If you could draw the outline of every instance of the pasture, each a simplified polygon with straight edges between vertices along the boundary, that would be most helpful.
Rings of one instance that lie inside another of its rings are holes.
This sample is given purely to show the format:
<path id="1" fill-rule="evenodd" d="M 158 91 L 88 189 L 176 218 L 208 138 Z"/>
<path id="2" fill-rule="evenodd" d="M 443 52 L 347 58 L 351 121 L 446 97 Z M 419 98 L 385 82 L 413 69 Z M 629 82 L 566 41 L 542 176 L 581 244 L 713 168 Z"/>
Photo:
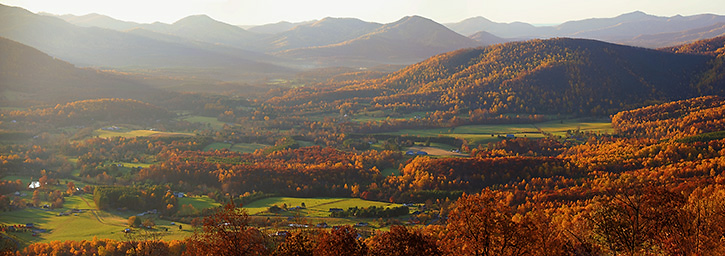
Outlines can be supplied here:
<path id="1" fill-rule="evenodd" d="M 90 194 L 67 197 L 63 208 L 56 209 L 28 208 L 0 213 L 0 224 L 9 225 L 24 225 L 32 222 L 36 227 L 37 235 L 33 236 L 33 232 L 29 231 L 23 232 L 13 232 L 21 241 L 25 245 L 36 242 L 42 242 L 72 240 L 78 241 L 83 240 L 91 240 L 95 237 L 100 238 L 107 238 L 122 241 L 128 239 L 128 235 L 122 232 L 128 225 L 127 219 L 136 213 L 132 212 L 102 211 L 97 209 Z M 194 233 L 190 225 L 186 223 L 179 223 L 171 226 L 170 221 L 160 219 L 156 216 L 151 216 L 156 225 L 153 229 L 134 228 L 132 235 L 136 235 L 154 232 L 161 236 L 163 240 L 179 240 L 184 239 Z M 187 227 L 181 230 L 177 229 L 179 224 Z M 73 213 L 72 209 L 80 210 Z"/>
<path id="2" fill-rule="evenodd" d="M 329 208 L 339 208 L 345 210 L 352 207 L 357 207 L 361 208 L 373 206 L 380 207 L 398 207 L 403 205 L 399 204 L 385 202 L 371 201 L 358 198 L 304 198 L 282 197 L 272 197 L 254 201 L 242 207 L 247 210 L 250 215 L 274 215 L 271 213 L 267 212 L 268 208 L 274 205 L 281 207 L 284 203 L 289 208 L 300 206 L 304 202 L 306 209 L 287 211 L 280 214 L 286 216 L 293 216 L 296 214 L 309 217 L 329 217 L 330 213 Z"/>
<path id="3" fill-rule="evenodd" d="M 143 129 L 131 129 L 122 127 L 118 127 L 119 129 L 115 130 L 99 129 L 94 131 L 92 135 L 102 138 L 122 137 L 127 138 L 140 137 L 157 136 L 161 137 L 162 136 L 176 137 L 183 136 L 194 136 L 194 134 L 188 133 L 161 132 L 159 131 Z"/>
<path id="4" fill-rule="evenodd" d="M 531 124 L 492 124 L 466 125 L 457 127 L 449 128 L 413 129 L 406 129 L 395 132 L 381 133 L 392 135 L 404 135 L 426 137 L 447 136 L 466 140 L 471 144 L 484 144 L 490 142 L 495 142 L 501 140 L 499 136 L 504 137 L 508 135 L 514 135 L 515 137 L 538 138 L 547 137 L 544 133 L 551 134 L 555 136 L 564 136 L 569 130 L 573 131 L 578 130 L 582 132 L 609 133 L 614 133 L 610 120 L 604 119 L 593 120 L 585 119 L 569 119 L 567 120 L 557 120 Z"/>
<path id="5" fill-rule="evenodd" d="M 190 115 L 182 118 L 181 120 L 186 121 L 192 123 L 200 123 L 205 124 L 209 127 L 216 130 L 223 128 L 224 122 L 222 122 L 218 121 L 216 117 L 198 116 L 194 115 Z"/>

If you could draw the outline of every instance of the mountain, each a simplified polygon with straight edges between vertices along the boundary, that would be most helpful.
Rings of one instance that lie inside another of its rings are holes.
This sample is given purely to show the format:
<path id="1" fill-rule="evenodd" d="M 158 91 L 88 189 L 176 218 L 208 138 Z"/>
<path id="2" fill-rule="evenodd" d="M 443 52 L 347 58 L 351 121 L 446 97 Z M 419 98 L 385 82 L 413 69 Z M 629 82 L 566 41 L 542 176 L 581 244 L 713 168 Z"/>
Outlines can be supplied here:
<path id="1" fill-rule="evenodd" d="M 654 48 L 666 47 L 674 45 L 680 45 L 725 35 L 725 23 L 719 23 L 714 25 L 700 28 L 676 32 L 645 35 L 637 36 L 628 40 L 623 40 L 623 43 L 629 45 L 645 45 L 649 47 L 656 47 Z"/>
<path id="2" fill-rule="evenodd" d="M 80 66 L 93 66 L 119 68 L 196 68 L 200 67 L 209 68 L 224 68 L 233 70 L 224 72 L 234 74 L 257 72 L 264 73 L 286 71 L 289 69 L 258 61 L 260 53 L 248 54 L 241 50 L 236 51 L 235 54 L 229 54 L 227 49 L 209 50 L 210 44 L 200 47 L 183 42 L 170 42 L 151 37 L 95 27 L 78 27 L 55 17 L 37 15 L 20 8 L 0 5 L 0 36 L 28 45 L 44 52 L 54 57 L 65 60 Z M 183 22 L 178 25 L 184 27 Z"/>
<path id="3" fill-rule="evenodd" d="M 484 31 L 480 31 L 468 37 L 480 43 L 485 46 L 496 44 L 499 44 L 508 42 L 513 41 L 513 40 L 501 38 L 494 35 L 490 33 Z"/>
<path id="4" fill-rule="evenodd" d="M 0 94 L 4 105 L 20 106 L 25 105 L 41 105 L 61 103 L 70 101 L 103 97 L 138 98 L 145 98 L 162 94 L 162 92 L 144 83 L 143 79 L 134 77 L 102 72 L 91 69 L 79 69 L 69 63 L 59 60 L 33 48 L 5 38 L 0 37 Z"/>
<path id="5" fill-rule="evenodd" d="M 521 22 L 505 23 L 497 23 L 480 16 L 467 19 L 457 23 L 448 23 L 443 25 L 458 33 L 463 35 L 470 36 L 478 32 L 483 31 L 493 34 L 500 37 L 509 38 L 529 38 L 540 33 L 538 28 L 530 24 Z"/>
<path id="6" fill-rule="evenodd" d="M 261 36 L 257 34 L 245 30 L 240 27 L 217 21 L 206 15 L 194 15 L 183 18 L 171 24 L 166 24 L 158 22 L 151 24 L 143 24 L 141 28 L 156 32 L 204 42 L 218 44 L 250 50 L 259 49 L 257 43 Z"/>
<path id="7" fill-rule="evenodd" d="M 257 26 L 250 26 L 245 30 L 252 32 L 262 34 L 278 34 L 292 29 L 298 26 L 303 25 L 310 24 L 318 21 L 314 20 L 312 21 L 298 22 L 294 23 L 283 21 L 277 23 L 261 25 Z"/>
<path id="8" fill-rule="evenodd" d="M 93 13 L 81 16 L 77 16 L 68 14 L 67 15 L 55 16 L 62 19 L 71 24 L 82 27 L 96 27 L 122 31 L 138 27 L 141 25 L 139 23 L 123 21 L 119 20 L 103 15 Z M 48 16 L 54 16 L 53 14 Z"/>
<path id="9" fill-rule="evenodd" d="M 424 59 L 433 55 L 461 48 L 480 46 L 480 43 L 456 33 L 432 20 L 417 16 L 408 16 L 396 22 L 384 25 L 372 32 L 351 40 L 336 44 L 318 47 L 313 47 L 289 50 L 277 54 L 280 56 L 317 61 L 358 65 L 367 65 L 383 63 L 413 63 Z"/>
<path id="10" fill-rule="evenodd" d="M 613 28 L 619 27 L 624 24 L 632 25 L 644 22 L 656 21 L 661 19 L 661 17 L 650 15 L 640 11 L 635 11 L 635 12 L 624 14 L 611 18 L 593 18 L 575 21 L 569 21 L 553 27 L 553 31 L 549 30 L 545 30 L 544 35 L 555 36 L 566 36 L 580 34 L 594 33 L 609 30 Z"/>
<path id="11" fill-rule="evenodd" d="M 537 38 L 569 37 L 591 39 L 615 43 L 654 48 L 677 45 L 690 40 L 703 39 L 687 31 L 702 30 L 725 22 L 725 16 L 706 14 L 687 16 L 660 17 L 638 11 L 609 18 L 595 18 L 566 22 L 556 26 L 537 27 L 524 23 L 496 23 L 481 17 L 470 18 L 457 23 L 445 24 L 451 29 L 465 35 L 470 35 L 479 31 L 484 31 L 503 38 L 520 38 L 524 39 Z M 716 33 L 711 29 L 709 36 Z M 675 38 L 667 37 L 667 33 L 673 36 Z"/>
<path id="12" fill-rule="evenodd" d="M 300 25 L 290 30 L 278 34 L 266 40 L 270 50 L 275 51 L 299 48 L 322 46 L 339 43 L 356 38 L 374 31 L 382 26 L 381 24 L 363 21 L 358 19 L 348 18 L 329 18 L 329 17 L 313 23 Z"/>
<path id="13" fill-rule="evenodd" d="M 645 35 L 679 32 L 689 30 L 706 27 L 725 22 L 725 16 L 720 16 L 708 14 L 689 16 L 685 17 L 681 16 L 665 17 L 659 17 L 645 14 L 637 11 L 636 13 L 626 14 L 610 19 L 598 19 L 601 23 L 598 27 L 592 26 L 586 30 L 572 31 L 571 36 L 586 38 L 594 38 L 614 42 L 622 42 L 627 39 Z M 561 29 L 570 23 L 566 23 L 559 26 Z"/>
<path id="14" fill-rule="evenodd" d="M 666 51 L 676 53 L 693 54 L 708 55 L 718 57 L 725 57 L 725 36 L 718 37 L 702 40 L 696 42 L 672 47 L 662 48 L 659 50 Z"/>
<path id="15" fill-rule="evenodd" d="M 582 39 L 559 38 L 555 39 L 508 43 L 480 48 L 463 49 L 435 56 L 424 61 L 407 67 L 382 79 L 369 81 L 339 89 L 332 94 L 340 95 L 344 92 L 356 92 L 356 97 L 376 97 L 370 105 L 409 104 L 409 109 L 431 110 L 456 108 L 469 109 L 483 109 L 495 113 L 541 113 L 594 114 L 607 115 L 620 110 L 645 105 L 650 102 L 662 102 L 712 94 L 722 95 L 725 91 L 725 79 L 718 78 L 719 73 L 710 71 L 718 67 L 713 61 L 715 57 L 706 55 L 680 54 Z M 702 79 L 711 79 L 706 84 Z"/>

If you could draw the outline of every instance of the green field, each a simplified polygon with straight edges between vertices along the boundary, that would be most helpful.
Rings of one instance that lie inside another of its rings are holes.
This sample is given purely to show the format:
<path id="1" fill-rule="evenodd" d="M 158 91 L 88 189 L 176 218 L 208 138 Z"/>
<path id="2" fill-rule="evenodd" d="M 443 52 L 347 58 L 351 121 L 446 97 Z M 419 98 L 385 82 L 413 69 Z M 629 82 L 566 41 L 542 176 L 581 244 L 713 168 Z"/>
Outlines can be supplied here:
<path id="1" fill-rule="evenodd" d="M 199 210 L 207 208 L 217 207 L 222 205 L 207 196 L 199 196 L 197 197 L 187 197 L 179 198 L 178 200 L 178 204 L 181 205 L 186 205 L 191 204 L 194 208 Z"/>
<path id="2" fill-rule="evenodd" d="M 125 128 L 121 128 L 118 130 L 108 130 L 98 129 L 93 132 L 93 136 L 97 136 L 102 138 L 121 137 L 129 138 L 136 137 L 159 136 L 194 136 L 194 134 L 186 133 L 180 133 L 164 132 L 149 130 L 138 130 Z"/>
<path id="3" fill-rule="evenodd" d="M 281 207 L 284 203 L 290 208 L 302 205 L 300 204 L 305 203 L 307 209 L 298 210 L 296 213 L 303 216 L 312 217 L 330 217 L 329 208 L 336 208 L 347 209 L 351 207 L 358 207 L 360 208 L 373 206 L 380 207 L 398 207 L 403 205 L 384 202 L 370 201 L 357 198 L 303 198 L 281 197 L 273 197 L 255 201 L 243 206 L 247 210 L 250 215 L 271 215 L 271 213 L 265 212 L 270 207 L 274 205 Z M 291 216 L 295 215 L 294 210 L 280 214 L 287 216 L 287 215 Z"/>
<path id="4" fill-rule="evenodd" d="M 100 238 L 107 238 L 121 241 L 126 239 L 126 235 L 121 231 L 128 227 L 127 220 L 135 212 L 109 212 L 97 210 L 91 194 L 67 197 L 63 208 L 57 209 L 28 208 L 0 213 L 0 224 L 13 225 L 32 223 L 39 229 L 45 230 L 34 237 L 31 232 L 17 232 L 11 233 L 20 239 L 23 244 L 27 244 L 35 242 L 42 242 L 70 240 L 91 240 L 95 237 Z M 190 225 L 183 223 L 187 228 L 179 230 L 177 224 L 172 226 L 169 221 L 159 219 L 154 216 L 156 227 L 150 230 L 142 229 L 135 229 L 135 233 L 156 232 L 162 236 L 162 240 L 179 240 L 190 236 L 193 232 Z M 71 213 L 71 209 L 81 209 L 80 213 Z M 70 213 L 66 216 L 58 216 L 62 212 Z"/>
<path id="5" fill-rule="evenodd" d="M 612 133 L 613 129 L 609 120 L 593 120 L 570 119 L 564 120 L 551 121 L 533 124 L 513 124 L 491 125 L 468 125 L 451 128 L 413 129 L 408 129 L 382 134 L 397 135 L 404 135 L 426 137 L 446 136 L 464 139 L 473 144 L 481 144 L 491 142 L 499 141 L 498 136 L 505 136 L 511 134 L 516 137 L 537 138 L 542 138 L 546 136 L 542 132 L 549 133 L 560 136 L 565 135 L 568 130 L 577 130 L 590 132 L 607 133 Z"/>
<path id="6" fill-rule="evenodd" d="M 127 226 L 128 217 L 139 213 L 131 211 L 104 211 L 98 210 L 91 193 L 64 197 L 65 201 L 62 208 L 56 209 L 47 209 L 30 207 L 6 212 L 0 212 L 0 224 L 9 225 L 24 225 L 31 222 L 44 231 L 33 237 L 32 232 L 11 232 L 10 234 L 16 236 L 20 241 L 22 247 L 34 242 L 46 242 L 58 240 L 91 240 L 95 237 L 100 238 L 107 238 L 121 241 L 126 240 L 128 235 L 122 232 Z M 163 240 L 177 240 L 184 239 L 194 232 L 188 223 L 178 223 L 171 225 L 171 221 L 163 220 L 154 215 L 151 215 L 156 225 L 154 229 L 135 229 L 134 234 L 143 234 L 154 232 L 161 236 Z M 190 204 L 200 210 L 221 205 L 206 196 L 186 197 L 178 199 L 179 204 Z M 64 179 L 60 179 L 60 185 L 50 185 L 50 189 L 65 189 L 67 182 L 72 181 L 79 187 L 85 186 L 83 182 Z M 29 183 L 31 178 L 27 176 L 6 176 L 1 179 L 14 181 L 19 179 L 25 184 Z M 23 190 L 21 198 L 29 202 L 33 194 L 32 190 Z M 181 231 L 178 227 L 179 224 L 185 227 Z M 41 201 L 41 204 L 50 204 L 50 202 Z M 78 209 L 82 212 L 72 212 L 73 209 Z M 68 213 L 65 217 L 60 213 Z M 34 176 L 33 180 L 38 180 Z"/>
<path id="7" fill-rule="evenodd" d="M 211 128 L 217 130 L 222 128 L 224 124 L 224 122 L 222 122 L 218 121 L 216 117 L 197 116 L 191 115 L 192 116 L 187 116 L 181 119 L 185 121 L 192 123 L 199 123 L 206 124 Z"/>

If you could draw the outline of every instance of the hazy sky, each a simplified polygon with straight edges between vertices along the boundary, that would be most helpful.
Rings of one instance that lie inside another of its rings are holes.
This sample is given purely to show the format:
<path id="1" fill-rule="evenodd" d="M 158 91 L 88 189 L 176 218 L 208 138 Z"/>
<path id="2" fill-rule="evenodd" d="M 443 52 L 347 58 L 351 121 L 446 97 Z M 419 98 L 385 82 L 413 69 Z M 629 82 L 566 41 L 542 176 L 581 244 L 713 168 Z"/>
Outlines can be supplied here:
<path id="1" fill-rule="evenodd" d="M 603 18 L 639 10 L 651 14 L 660 16 L 689 15 L 705 13 L 725 15 L 725 0 L 359 0 L 355 1 L 341 0 L 0 0 L 2 4 L 21 7 L 36 12 L 82 15 L 92 13 L 98 13 L 122 20 L 149 23 L 157 21 L 171 23 L 189 15 L 206 14 L 215 19 L 235 25 L 254 25 L 272 23 L 283 21 L 297 22 L 332 17 L 353 17 L 368 21 L 388 23 L 409 15 L 420 15 L 442 23 L 457 22 L 470 17 L 481 16 L 497 22 L 508 22 L 519 21 L 536 24 L 551 24 L 594 17 Z"/>

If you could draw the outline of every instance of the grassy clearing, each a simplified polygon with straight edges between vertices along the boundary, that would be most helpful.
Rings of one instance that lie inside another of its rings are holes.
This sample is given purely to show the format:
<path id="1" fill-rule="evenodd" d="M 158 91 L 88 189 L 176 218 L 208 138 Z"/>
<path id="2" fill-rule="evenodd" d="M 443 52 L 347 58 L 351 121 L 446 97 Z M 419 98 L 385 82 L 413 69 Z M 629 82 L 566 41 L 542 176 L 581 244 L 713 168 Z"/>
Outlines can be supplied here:
<path id="1" fill-rule="evenodd" d="M 181 205 L 186 205 L 191 204 L 195 209 L 200 210 L 208 208 L 217 207 L 222 205 L 218 203 L 212 199 L 207 196 L 199 196 L 197 197 L 187 197 L 179 198 L 178 200 L 178 204 Z"/>
<path id="2" fill-rule="evenodd" d="M 306 209 L 298 210 L 297 213 L 303 216 L 312 217 L 329 217 L 329 208 L 336 208 L 347 209 L 351 207 L 368 207 L 372 206 L 381 207 L 398 207 L 403 205 L 385 202 L 369 201 L 357 198 L 303 198 L 281 197 L 272 197 L 255 201 L 244 206 L 250 215 L 266 215 L 271 213 L 265 213 L 269 207 L 276 205 L 281 207 L 284 203 L 290 208 L 306 203 Z M 289 216 L 293 216 L 295 212 L 286 212 L 279 215 Z"/>
<path id="3" fill-rule="evenodd" d="M 187 116 L 181 119 L 185 121 L 192 123 L 199 123 L 206 124 L 211 128 L 215 129 L 216 130 L 223 128 L 224 122 L 222 122 L 218 121 L 216 117 L 196 116 L 191 115 L 193 116 Z"/>
<path id="4" fill-rule="evenodd" d="M 207 151 L 219 150 L 228 149 L 230 148 L 232 144 L 228 143 L 214 142 L 207 146 L 202 150 Z"/>
<path id="5" fill-rule="evenodd" d="M 0 223 L 7 225 L 14 225 L 32 223 L 39 229 L 46 230 L 33 237 L 31 232 L 14 232 L 24 245 L 36 242 L 46 242 L 60 240 L 91 240 L 95 237 L 112 239 L 122 241 L 127 239 L 125 234 L 121 231 L 127 227 L 127 218 L 136 213 L 128 212 L 110 212 L 97 210 L 91 194 L 67 197 L 63 208 L 51 210 L 47 209 L 31 208 L 0 213 Z M 184 239 L 193 233 L 189 224 L 185 223 L 177 223 L 173 225 L 168 221 L 155 218 L 156 227 L 150 230 L 142 229 L 135 229 L 135 234 L 142 234 L 146 232 L 159 232 L 163 240 L 177 240 Z M 64 212 L 70 212 L 71 209 L 81 209 L 81 213 L 72 213 L 66 216 L 58 216 Z M 179 224 L 186 226 L 182 231 L 177 228 Z"/>
<path id="6" fill-rule="evenodd" d="M 563 120 L 551 121 L 533 124 L 514 124 L 492 125 L 468 125 L 451 128 L 438 128 L 414 130 L 410 129 L 402 130 L 395 132 L 383 133 L 393 135 L 412 135 L 424 137 L 447 136 L 464 139 L 473 144 L 482 144 L 501 140 L 498 136 L 505 136 L 511 134 L 517 137 L 536 138 L 542 138 L 546 136 L 540 132 L 550 133 L 554 135 L 563 136 L 569 130 L 576 130 L 603 133 L 612 133 L 613 131 L 610 120 L 594 120 L 571 119 Z"/>
<path id="7" fill-rule="evenodd" d="M 271 145 L 256 143 L 238 143 L 233 145 L 230 149 L 230 150 L 243 153 L 251 153 L 259 149 L 265 148 L 271 146 Z"/>
<path id="8" fill-rule="evenodd" d="M 400 173 L 400 171 L 398 169 L 394 168 L 388 168 L 381 170 L 381 175 L 386 176 L 392 176 L 399 175 Z"/>
<path id="9" fill-rule="evenodd" d="M 123 128 L 118 129 L 120 130 L 108 130 L 98 129 L 93 132 L 93 136 L 97 136 L 102 138 L 121 137 L 129 138 L 136 137 L 161 136 L 194 136 L 194 134 L 188 133 L 180 133 L 164 132 L 149 130 L 138 130 Z"/>
<path id="10" fill-rule="evenodd" d="M 568 119 L 570 120 L 552 121 L 535 124 L 535 125 L 545 132 L 560 136 L 564 136 L 568 130 L 579 130 L 583 132 L 587 132 L 604 133 L 612 134 L 614 130 L 611 124 L 611 121 L 607 119 L 592 120 L 574 119 Z"/>

